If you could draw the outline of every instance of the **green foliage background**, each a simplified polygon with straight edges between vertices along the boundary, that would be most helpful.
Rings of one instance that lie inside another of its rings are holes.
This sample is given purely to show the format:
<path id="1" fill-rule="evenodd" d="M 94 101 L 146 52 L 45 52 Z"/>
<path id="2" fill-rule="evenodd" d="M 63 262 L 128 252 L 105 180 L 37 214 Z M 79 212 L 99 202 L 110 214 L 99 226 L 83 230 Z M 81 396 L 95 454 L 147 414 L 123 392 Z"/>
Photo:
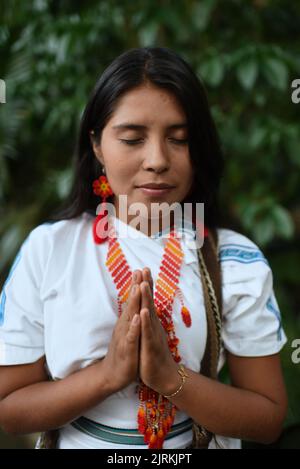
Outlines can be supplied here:
<path id="1" fill-rule="evenodd" d="M 72 0 L 7 0 L 1 2 L 0 21 L 0 77 L 6 81 L 6 104 L 0 104 L 0 278 L 3 283 L 18 248 L 30 230 L 49 216 L 67 194 L 71 179 L 70 166 L 80 117 L 90 92 L 105 67 L 118 55 L 130 47 L 151 46 L 166 46 L 174 49 L 188 61 L 205 83 L 214 116 L 222 139 L 226 160 L 226 170 L 222 190 L 224 224 L 245 234 L 258 243 L 268 259 L 274 272 L 274 286 L 289 341 L 282 353 L 284 371 L 289 393 L 289 412 L 283 436 L 275 447 L 300 447 L 300 365 L 291 363 L 292 340 L 300 337 L 299 291 L 300 265 L 299 235 L 300 231 L 300 106 L 291 102 L 291 81 L 300 77 L 300 3 L 286 0 L 160 0 L 86 1 Z M 33 439 L 5 439 L 0 447 L 32 445 Z"/>

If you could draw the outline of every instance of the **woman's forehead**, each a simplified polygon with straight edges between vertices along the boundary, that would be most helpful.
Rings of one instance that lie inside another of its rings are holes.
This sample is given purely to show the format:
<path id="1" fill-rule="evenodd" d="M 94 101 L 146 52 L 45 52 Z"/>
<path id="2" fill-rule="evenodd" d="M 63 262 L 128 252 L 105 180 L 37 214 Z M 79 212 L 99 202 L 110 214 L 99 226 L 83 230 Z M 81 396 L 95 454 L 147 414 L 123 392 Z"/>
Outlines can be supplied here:
<path id="1" fill-rule="evenodd" d="M 130 119 L 151 120 L 155 117 L 158 118 L 165 115 L 172 121 L 177 118 L 184 117 L 185 113 L 177 99 L 173 94 L 166 90 L 156 87 L 149 88 L 145 87 L 146 88 L 139 87 L 127 92 L 119 98 L 114 110 L 114 116 L 118 116 L 118 118 L 128 118 L 128 113 L 130 113 Z M 169 118 L 167 114 L 170 114 Z"/>

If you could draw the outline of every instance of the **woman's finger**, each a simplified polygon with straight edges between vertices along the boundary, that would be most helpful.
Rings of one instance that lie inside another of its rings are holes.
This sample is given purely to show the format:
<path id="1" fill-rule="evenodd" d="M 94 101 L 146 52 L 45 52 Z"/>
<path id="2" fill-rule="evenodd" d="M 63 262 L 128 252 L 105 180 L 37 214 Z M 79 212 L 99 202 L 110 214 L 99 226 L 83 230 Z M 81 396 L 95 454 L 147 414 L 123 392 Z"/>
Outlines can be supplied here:
<path id="1" fill-rule="evenodd" d="M 138 284 L 133 284 L 130 289 L 129 295 L 127 301 L 126 311 L 123 313 L 127 322 L 131 321 L 135 313 L 139 313 L 140 309 L 140 305 L 141 297 L 140 288 Z"/>
<path id="2" fill-rule="evenodd" d="M 141 293 L 141 309 L 144 308 L 150 309 L 149 310 L 151 316 L 153 309 L 153 298 L 151 292 L 150 287 L 148 282 L 143 281 L 140 285 Z"/>
<path id="3" fill-rule="evenodd" d="M 129 346 L 137 346 L 139 341 L 140 331 L 141 320 L 139 314 L 135 314 L 132 319 L 130 325 L 129 329 L 126 336 Z"/>
<path id="4" fill-rule="evenodd" d="M 143 280 L 148 281 L 148 282 L 150 286 L 152 297 L 153 295 L 153 280 L 151 272 L 151 270 L 147 267 L 146 266 L 143 270 Z"/>
<path id="5" fill-rule="evenodd" d="M 152 338 L 152 329 L 151 325 L 150 312 L 148 308 L 142 308 L 140 314 L 142 330 L 142 338 L 147 341 L 150 341 Z"/>
<path id="6" fill-rule="evenodd" d="M 132 276 L 132 284 L 140 284 L 143 279 L 143 275 L 141 270 L 137 269 L 133 271 Z"/>
<path id="7" fill-rule="evenodd" d="M 158 316 L 157 314 L 155 305 L 154 300 L 153 290 L 154 288 L 153 286 L 154 284 L 152 276 L 151 271 L 148 267 L 145 267 L 143 270 L 144 281 L 146 277 L 150 286 L 150 302 L 151 306 L 150 311 L 150 317 L 151 321 L 154 320 L 158 320 Z"/>

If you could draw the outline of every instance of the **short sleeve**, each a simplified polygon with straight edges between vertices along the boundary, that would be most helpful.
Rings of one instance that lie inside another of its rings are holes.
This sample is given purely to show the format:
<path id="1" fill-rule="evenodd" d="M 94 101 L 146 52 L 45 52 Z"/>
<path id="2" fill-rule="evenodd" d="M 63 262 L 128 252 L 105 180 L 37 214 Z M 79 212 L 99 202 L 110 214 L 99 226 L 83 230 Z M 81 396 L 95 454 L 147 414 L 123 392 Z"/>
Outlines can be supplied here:
<path id="1" fill-rule="evenodd" d="M 235 355 L 249 357 L 270 355 L 278 353 L 287 341 L 282 325 L 280 312 L 273 288 L 273 273 L 267 260 L 256 244 L 246 237 L 231 230 L 222 229 L 220 234 L 219 249 L 219 257 L 221 265 L 223 300 L 223 321 L 222 336 L 224 348 Z"/>
<path id="2" fill-rule="evenodd" d="M 44 226 L 40 225 L 30 232 L 30 233 L 23 243 L 12 265 L 8 276 L 2 288 L 0 299 L 0 365 L 8 365 L 32 363 L 39 359 L 44 353 L 44 333 L 43 306 L 40 296 L 40 288 L 43 275 L 43 267 L 45 263 L 45 245 L 41 235 L 44 230 Z"/>

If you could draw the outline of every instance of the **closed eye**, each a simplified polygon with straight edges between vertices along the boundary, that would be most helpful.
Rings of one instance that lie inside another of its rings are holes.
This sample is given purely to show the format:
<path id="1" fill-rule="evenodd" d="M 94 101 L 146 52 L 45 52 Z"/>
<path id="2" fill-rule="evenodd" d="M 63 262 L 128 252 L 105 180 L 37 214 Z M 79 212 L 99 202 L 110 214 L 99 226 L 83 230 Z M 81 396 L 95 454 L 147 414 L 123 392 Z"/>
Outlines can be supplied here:
<path id="1" fill-rule="evenodd" d="M 121 142 L 127 145 L 138 145 L 136 144 L 142 143 L 142 139 L 140 139 L 130 140 L 120 139 Z M 175 139 L 169 138 L 171 139 L 169 140 L 178 145 L 184 145 L 188 143 L 188 139 Z"/>
<path id="2" fill-rule="evenodd" d="M 130 140 L 120 139 L 121 142 L 128 145 L 135 145 L 141 142 L 141 140 L 140 139 L 134 140 Z"/>

